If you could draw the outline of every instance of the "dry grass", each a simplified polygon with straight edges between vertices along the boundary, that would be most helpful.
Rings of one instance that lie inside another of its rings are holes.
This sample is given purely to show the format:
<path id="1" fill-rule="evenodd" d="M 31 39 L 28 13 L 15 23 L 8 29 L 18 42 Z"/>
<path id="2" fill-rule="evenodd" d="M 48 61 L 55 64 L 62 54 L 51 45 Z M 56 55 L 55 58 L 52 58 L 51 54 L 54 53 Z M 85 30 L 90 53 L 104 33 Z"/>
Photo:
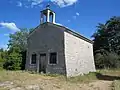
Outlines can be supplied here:
<path id="1" fill-rule="evenodd" d="M 120 80 L 115 80 L 113 83 L 113 90 L 120 90 Z"/>
<path id="2" fill-rule="evenodd" d="M 86 75 L 79 76 L 68 78 L 68 81 L 75 83 L 80 83 L 80 82 L 84 83 L 88 83 L 93 81 L 98 80 L 96 76 L 97 73 L 95 71 L 94 73 L 84 74 Z"/>
<path id="3" fill-rule="evenodd" d="M 103 70 L 97 70 L 97 72 L 105 75 L 114 76 L 120 76 L 120 69 L 105 69 Z"/>
<path id="4" fill-rule="evenodd" d="M 44 75 L 36 74 L 30 74 L 29 72 L 19 71 L 8 71 L 2 70 L 4 71 L 0 71 L 0 82 L 10 81 L 14 83 L 14 87 L 23 87 L 21 88 L 29 87 L 31 85 L 38 85 L 41 89 L 42 90 L 42 88 L 46 90 L 46 88 L 50 87 L 51 88 L 55 87 L 56 88 L 61 88 L 62 82 L 66 83 L 65 80 L 64 76 L 60 76 L 59 74 L 59 76 L 55 75 L 48 75 L 42 74 Z M 0 89 L 1 90 L 2 90 L 2 86 Z"/>
<path id="5" fill-rule="evenodd" d="M 10 81 L 8 82 L 13 82 L 13 85 L 10 87 L 9 88 L 15 88 L 21 87 L 22 89 L 23 90 L 36 90 L 38 89 L 29 89 L 32 87 L 37 88 L 35 87 L 39 87 L 40 88 L 37 90 L 109 90 L 109 89 L 105 89 L 108 88 L 112 82 L 111 82 L 112 80 L 110 80 L 112 76 L 113 80 L 116 79 L 115 75 L 116 76 L 120 76 L 120 71 L 118 70 L 99 70 L 95 73 L 92 73 L 82 76 L 73 77 L 66 79 L 66 77 L 61 75 L 42 74 L 30 74 L 29 72 L 21 71 L 7 71 L 3 70 L 1 71 L 0 72 L 0 83 L 3 82 Z M 1 87 L 0 86 L 0 90 L 8 90 L 8 88 L 5 88 Z M 109 80 L 106 81 L 104 80 L 107 76 L 107 80 L 108 78 Z M 99 78 L 96 76 L 99 75 Z M 104 89 L 103 88 L 103 87 L 107 87 Z M 113 85 L 116 86 L 116 85 L 117 84 Z M 102 87 L 102 89 L 100 89 L 101 87 Z M 101 84 L 102 85 L 98 85 L 100 84 Z M 103 85 L 105 86 L 100 86 Z M 101 83 L 105 83 L 103 84 Z M 16 90 L 18 89 L 14 89 Z M 96 89 L 97 88 L 99 89 Z"/>
<path id="6" fill-rule="evenodd" d="M 2 87 L 0 87 L 0 90 L 9 90 Z"/>

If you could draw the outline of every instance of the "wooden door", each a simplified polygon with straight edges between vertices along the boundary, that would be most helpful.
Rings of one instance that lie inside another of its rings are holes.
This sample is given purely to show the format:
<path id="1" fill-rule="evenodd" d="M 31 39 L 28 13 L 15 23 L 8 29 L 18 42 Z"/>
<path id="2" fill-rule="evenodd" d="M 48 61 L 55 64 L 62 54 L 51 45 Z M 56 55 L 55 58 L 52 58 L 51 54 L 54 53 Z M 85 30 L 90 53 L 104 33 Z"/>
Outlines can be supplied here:
<path id="1" fill-rule="evenodd" d="M 40 69 L 39 67 L 40 72 L 46 73 L 46 54 L 44 53 L 45 54 L 40 54 L 40 61 L 39 65 Z"/>

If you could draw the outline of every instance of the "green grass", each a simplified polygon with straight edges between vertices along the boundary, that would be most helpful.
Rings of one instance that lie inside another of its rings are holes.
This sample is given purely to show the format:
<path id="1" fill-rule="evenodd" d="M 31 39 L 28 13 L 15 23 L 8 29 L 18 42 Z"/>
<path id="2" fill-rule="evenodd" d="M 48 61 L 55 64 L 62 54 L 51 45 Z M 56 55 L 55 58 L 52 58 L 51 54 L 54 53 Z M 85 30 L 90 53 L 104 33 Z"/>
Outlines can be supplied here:
<path id="1" fill-rule="evenodd" d="M 4 70 L 0 71 L 0 82 L 11 81 L 15 83 L 16 83 L 16 85 L 24 86 L 26 84 L 34 84 L 39 82 L 37 80 L 41 79 L 44 80 L 44 79 L 47 80 L 52 80 L 53 82 L 66 83 L 66 82 L 69 83 L 84 83 L 89 82 L 95 80 L 97 80 L 96 75 L 96 73 L 90 73 L 82 76 L 78 76 L 69 78 L 64 77 L 66 76 L 55 74 L 31 74 L 30 72 L 20 71 L 9 71 Z M 33 82 L 28 82 L 31 81 Z"/>
<path id="2" fill-rule="evenodd" d="M 0 87 L 0 90 L 9 90 L 7 89 Z"/>
<path id="3" fill-rule="evenodd" d="M 120 70 L 98 70 L 95 72 L 87 74 L 81 76 L 80 74 L 80 76 L 72 77 L 66 79 L 66 77 L 62 75 L 54 74 L 40 74 L 28 72 L 22 71 L 11 71 L 1 70 L 0 73 L 0 81 L 4 81 L 8 80 L 9 81 L 17 79 L 23 80 L 24 79 L 22 78 L 27 79 L 35 77 L 34 78 L 44 77 L 55 78 L 65 80 L 72 82 L 88 82 L 94 80 L 98 80 L 97 76 L 96 78 L 97 74 L 99 74 L 103 75 L 116 76 L 120 76 Z"/>
<path id="4" fill-rule="evenodd" d="M 97 72 L 105 75 L 112 75 L 119 76 L 120 74 L 120 69 L 104 69 L 100 70 L 97 70 Z"/>
<path id="5" fill-rule="evenodd" d="M 109 79 L 113 78 L 113 83 L 112 87 L 113 85 L 113 90 L 120 90 L 120 82 L 119 78 L 117 81 L 116 77 L 120 77 L 120 70 L 118 69 L 119 70 L 115 69 L 117 70 L 97 70 L 97 71 L 92 73 L 92 72 L 88 74 L 82 75 L 79 76 L 66 78 L 65 76 L 56 74 L 40 74 L 32 72 L 31 74 L 31 72 L 21 71 L 12 71 L 0 70 L 0 82 L 10 81 L 14 83 L 16 87 L 25 87 L 27 85 L 32 85 L 37 84 L 42 85 L 40 84 L 47 85 L 48 85 L 52 88 L 51 86 L 55 86 L 57 88 L 61 88 L 76 87 L 82 83 L 87 84 L 90 82 L 101 80 L 105 80 L 106 78 Z M 0 90 L 7 90 L 5 89 L 1 87 L 0 86 Z M 99 78 L 96 76 L 99 75 Z M 46 88 L 45 86 L 42 88 Z M 49 81 L 49 84 L 48 83 Z"/>
<path id="6" fill-rule="evenodd" d="M 113 90 L 120 90 L 120 80 L 115 80 L 113 83 Z"/>
<path id="7" fill-rule="evenodd" d="M 75 81 L 75 83 L 78 82 L 89 82 L 95 80 L 97 80 L 96 74 L 98 73 L 94 72 L 92 73 L 86 74 L 81 76 L 80 74 L 80 76 L 72 77 L 68 78 L 67 80 L 74 83 Z"/>
<path id="8" fill-rule="evenodd" d="M 94 80 L 98 80 L 99 79 L 95 76 L 98 74 L 104 75 L 115 76 L 120 76 L 120 70 L 98 70 L 95 72 L 87 74 L 81 76 L 80 74 L 80 76 L 72 77 L 71 77 L 67 79 L 66 78 L 65 76 L 56 74 L 41 74 L 33 73 L 22 71 L 11 71 L 1 70 L 0 73 L 0 81 L 4 81 L 19 80 L 28 79 L 32 79 L 36 78 L 37 79 L 42 77 L 43 78 L 47 78 L 51 79 L 49 78 L 53 79 L 51 78 L 60 79 L 66 80 L 72 82 L 86 82 Z"/>

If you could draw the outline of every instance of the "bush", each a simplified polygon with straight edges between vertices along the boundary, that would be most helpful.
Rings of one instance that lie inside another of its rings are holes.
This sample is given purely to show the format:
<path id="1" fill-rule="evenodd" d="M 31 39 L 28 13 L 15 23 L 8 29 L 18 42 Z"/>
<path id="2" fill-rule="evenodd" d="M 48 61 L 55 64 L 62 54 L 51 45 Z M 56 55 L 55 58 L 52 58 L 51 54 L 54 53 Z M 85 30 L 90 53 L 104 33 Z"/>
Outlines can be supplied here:
<path id="1" fill-rule="evenodd" d="M 120 55 L 119 57 L 116 53 L 112 52 L 109 52 L 105 51 L 101 53 L 102 52 L 99 52 L 95 53 L 95 62 L 96 68 L 100 69 L 107 68 L 120 68 Z"/>
<path id="2" fill-rule="evenodd" d="M 8 57 L 8 60 L 5 61 L 4 66 L 3 64 L 4 69 L 11 70 L 20 70 L 21 68 L 22 61 L 22 57 L 20 53 L 18 52 L 13 51 L 13 52 L 10 53 Z"/>
<path id="3" fill-rule="evenodd" d="M 0 58 L 0 68 L 3 68 L 4 61 L 2 61 L 4 60 Z"/>
<path id="4" fill-rule="evenodd" d="M 5 62 L 7 55 L 6 57 L 7 53 L 7 52 L 2 49 L 0 49 L 0 68 L 3 69 L 3 65 Z"/>
<path id="5" fill-rule="evenodd" d="M 112 68 L 120 68 L 120 57 L 115 53 L 109 53 L 107 58 L 108 58 L 109 63 L 110 63 L 109 67 Z"/>

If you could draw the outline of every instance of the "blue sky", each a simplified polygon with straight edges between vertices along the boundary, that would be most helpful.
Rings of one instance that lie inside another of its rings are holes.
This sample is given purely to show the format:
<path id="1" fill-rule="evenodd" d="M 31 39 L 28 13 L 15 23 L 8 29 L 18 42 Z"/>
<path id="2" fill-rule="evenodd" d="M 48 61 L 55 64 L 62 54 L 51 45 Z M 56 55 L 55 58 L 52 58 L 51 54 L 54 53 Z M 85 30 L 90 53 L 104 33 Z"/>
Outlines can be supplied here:
<path id="1" fill-rule="evenodd" d="M 56 23 L 59 23 L 73 30 L 78 32 L 83 35 L 89 38 L 96 30 L 96 25 L 97 27 L 98 23 L 106 23 L 104 22 L 113 16 L 120 16 L 120 0 L 1 0 L 0 3 L 0 44 L 0 48 L 6 48 L 8 43 L 9 37 L 8 35 L 17 31 L 19 31 L 19 28 L 34 28 L 40 24 L 40 11 L 44 9 L 48 2 L 49 4 L 50 2 L 51 8 L 52 10 L 56 12 Z"/>

